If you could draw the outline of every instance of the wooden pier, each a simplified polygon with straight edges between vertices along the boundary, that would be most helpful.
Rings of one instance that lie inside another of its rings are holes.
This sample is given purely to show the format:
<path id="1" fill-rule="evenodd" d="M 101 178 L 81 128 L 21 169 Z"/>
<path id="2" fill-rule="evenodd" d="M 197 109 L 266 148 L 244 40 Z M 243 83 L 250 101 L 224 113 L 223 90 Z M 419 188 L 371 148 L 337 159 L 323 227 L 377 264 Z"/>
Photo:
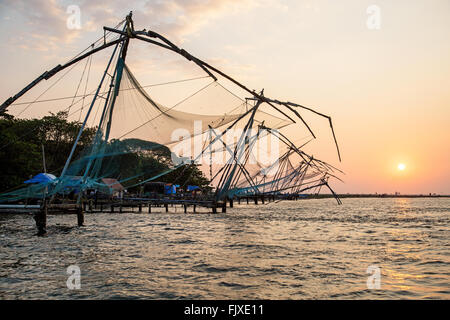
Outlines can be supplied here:
<path id="1" fill-rule="evenodd" d="M 151 198 L 100 199 L 83 199 L 79 205 L 75 202 L 63 203 L 50 203 L 47 199 L 38 204 L 14 204 L 0 205 L 0 213 L 20 214 L 21 213 L 32 213 L 38 230 L 38 235 L 42 235 L 46 234 L 47 224 L 47 216 L 50 214 L 72 214 L 77 215 L 77 222 L 78 226 L 83 226 L 85 213 L 146 213 L 150 214 L 158 212 L 167 213 L 172 212 L 195 213 L 210 213 L 217 214 L 219 209 L 221 213 L 227 213 L 227 206 L 232 209 L 235 203 L 241 204 L 264 204 L 278 200 L 298 200 L 297 196 L 284 197 L 268 194 L 259 194 L 255 195 L 250 195 L 238 196 L 219 201 L 206 198 L 194 199 L 196 198 L 175 198 L 171 197 Z M 200 208 L 208 208 L 207 212 L 197 210 Z"/>

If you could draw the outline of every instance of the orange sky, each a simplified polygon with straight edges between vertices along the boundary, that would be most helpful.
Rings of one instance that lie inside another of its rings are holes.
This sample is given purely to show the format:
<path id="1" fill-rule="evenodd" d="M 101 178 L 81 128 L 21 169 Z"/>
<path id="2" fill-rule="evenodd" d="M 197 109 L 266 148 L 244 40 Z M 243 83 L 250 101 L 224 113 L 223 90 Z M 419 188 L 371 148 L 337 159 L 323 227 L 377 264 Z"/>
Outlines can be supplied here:
<path id="1" fill-rule="evenodd" d="M 64 62 L 102 35 L 102 25 L 111 26 L 125 16 L 128 11 L 134 10 L 135 27 L 151 29 L 167 35 L 177 44 L 255 89 L 265 89 L 266 95 L 282 100 L 294 101 L 332 116 L 341 149 L 343 162 L 338 163 L 326 120 L 311 118 L 320 143 L 309 151 L 345 171 L 344 184 L 335 181 L 334 186 L 337 192 L 366 193 L 385 192 L 450 194 L 450 90 L 450 2 L 446 0 L 424 1 L 415 0 L 381 1 L 350 0 L 286 1 L 257 0 L 237 1 L 210 0 L 164 1 L 128 1 L 126 7 L 119 1 L 13 1 L 5 0 L 0 5 L 0 26 L 4 31 L 0 36 L 0 64 L 3 74 L 0 83 L 0 99 L 4 100 L 17 92 L 42 72 Z M 168 58 L 144 46 L 131 46 L 128 62 L 143 85 L 176 77 L 166 70 L 177 70 L 181 79 L 189 74 L 184 67 L 178 70 L 173 56 Z M 68 4 L 79 5 L 81 12 L 81 30 L 69 30 L 66 25 Z M 367 8 L 375 4 L 380 11 L 379 29 L 369 29 Z M 405 163 L 405 171 L 397 170 L 398 163 Z M 10 112 L 17 115 L 19 109 L 11 107 Z M 94 70 L 103 66 L 94 62 Z M 31 111 L 24 116 L 38 115 Z M 59 95 L 66 95 L 62 88 Z"/>

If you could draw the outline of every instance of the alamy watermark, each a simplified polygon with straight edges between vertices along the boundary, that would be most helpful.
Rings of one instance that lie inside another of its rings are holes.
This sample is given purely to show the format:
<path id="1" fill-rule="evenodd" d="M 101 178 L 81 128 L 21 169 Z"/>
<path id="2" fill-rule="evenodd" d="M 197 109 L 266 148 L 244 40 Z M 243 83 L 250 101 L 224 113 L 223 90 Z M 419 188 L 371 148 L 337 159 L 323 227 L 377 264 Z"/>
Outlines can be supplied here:
<path id="1" fill-rule="evenodd" d="M 67 271 L 66 271 L 69 276 L 66 282 L 67 288 L 70 290 L 76 290 L 81 289 L 81 271 L 78 265 L 70 265 L 67 269 Z"/>
<path id="2" fill-rule="evenodd" d="M 367 28 L 370 30 L 380 30 L 381 28 L 381 10 L 379 6 L 375 5 L 371 5 L 367 8 L 366 12 L 368 15 L 366 23 Z"/>
<path id="3" fill-rule="evenodd" d="M 365 272 L 371 275 L 367 278 L 367 280 L 366 284 L 368 289 L 380 289 L 381 287 L 381 268 L 376 265 L 370 265 Z"/>
<path id="4" fill-rule="evenodd" d="M 66 13 L 69 15 L 66 21 L 66 25 L 68 29 L 73 30 L 77 30 L 81 29 L 81 10 L 79 6 L 77 5 L 69 5 L 66 10 Z"/>

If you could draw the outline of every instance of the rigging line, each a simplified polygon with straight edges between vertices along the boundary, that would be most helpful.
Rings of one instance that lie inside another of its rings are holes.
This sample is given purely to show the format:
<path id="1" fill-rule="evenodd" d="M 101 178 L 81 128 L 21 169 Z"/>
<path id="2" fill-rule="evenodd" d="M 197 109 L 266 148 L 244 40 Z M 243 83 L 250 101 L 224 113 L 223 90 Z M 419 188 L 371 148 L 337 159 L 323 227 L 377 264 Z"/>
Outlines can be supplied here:
<path id="1" fill-rule="evenodd" d="M 53 87 L 63 78 L 72 70 L 75 68 L 78 63 L 77 61 L 66 73 L 65 73 L 59 78 L 49 87 L 37 97 L 34 101 L 29 103 L 16 117 L 18 117 L 24 112 L 36 101 L 43 95 L 47 92 Z"/>
<path id="2" fill-rule="evenodd" d="M 94 45 L 103 39 L 105 39 L 111 36 L 112 32 L 111 31 L 107 31 L 104 35 L 105 36 L 102 36 L 96 40 L 94 42 L 79 53 L 70 60 L 69 61 L 69 62 L 72 61 L 81 55 Z M 117 24 L 115 28 L 117 28 L 124 23 L 126 19 L 124 19 L 118 24 Z"/>
<path id="3" fill-rule="evenodd" d="M 247 102 L 246 101 L 234 93 L 232 92 L 228 89 L 224 87 L 221 83 L 217 82 L 217 84 L 229 93 L 235 97 L 243 102 Z"/>
<path id="4" fill-rule="evenodd" d="M 258 185 L 254 182 L 252 177 L 251 175 L 245 167 L 245 164 L 238 164 L 240 168 L 242 173 L 243 173 L 245 178 L 249 184 L 251 188 L 252 188 L 256 191 L 254 192 L 259 192 Z M 233 184 L 234 186 L 238 186 L 239 185 L 240 173 L 236 179 L 235 177 L 235 180 Z M 246 161 L 244 162 L 248 162 L 249 154 L 249 150 L 247 154 Z"/>
<path id="5" fill-rule="evenodd" d="M 338 155 L 339 161 L 341 161 L 340 149 L 339 148 L 335 134 L 333 126 L 331 117 L 314 110 L 314 109 L 300 105 L 295 103 L 289 102 L 284 102 L 283 104 L 292 106 L 302 108 L 321 116 L 327 118 L 329 122 L 330 127 L 332 132 L 333 137 L 336 147 Z"/>
<path id="6" fill-rule="evenodd" d="M 224 193 L 228 192 L 229 188 L 236 170 L 237 162 L 234 163 L 227 167 L 226 171 L 223 174 L 220 181 L 219 180 L 218 188 L 215 195 L 221 197 Z M 258 103 L 251 109 L 252 111 L 250 118 L 246 124 L 242 133 L 239 139 L 239 141 L 234 151 L 234 158 L 236 161 L 240 161 L 243 152 L 239 149 L 239 156 L 240 157 L 236 158 L 238 148 L 241 148 L 242 143 L 246 144 L 246 136 L 249 130 L 253 125 L 256 112 L 262 101 L 258 101 Z M 226 174 L 226 178 L 225 178 L 222 183 L 222 179 Z M 218 193 L 220 187 L 220 195 Z M 243 138 L 245 140 L 242 142 Z"/>
<path id="7" fill-rule="evenodd" d="M 95 128 L 95 124 L 99 109 L 101 108 L 101 99 L 100 101 L 99 99 L 98 104 L 95 115 L 93 119 L 92 124 L 91 126 Z"/>
<path id="8" fill-rule="evenodd" d="M 67 116 L 68 118 L 75 114 L 83 108 L 87 106 L 90 102 L 87 102 L 87 103 L 83 105 L 79 108 L 75 110 Z M 81 100 L 82 99 L 78 100 L 75 104 L 76 104 L 81 101 Z M 67 109 L 63 110 L 66 111 L 67 111 Z"/>
<path id="9" fill-rule="evenodd" d="M 249 180 L 252 180 L 251 176 L 245 168 L 241 163 L 238 163 L 240 171 L 238 173 L 233 179 L 233 180 L 230 185 L 237 185 L 239 184 L 239 180 L 242 173 L 244 174 L 244 177 L 250 185 L 250 187 L 254 188 L 256 193 L 258 191 L 254 182 Z M 245 145 L 245 158 L 244 163 L 247 163 L 249 158 L 249 153 L 250 145 L 252 145 L 256 142 L 257 138 L 258 137 L 255 136 L 251 137 L 252 141 Z M 233 153 L 228 147 L 223 140 L 224 139 L 220 139 L 224 145 L 227 150 L 229 151 L 230 155 L 233 155 Z M 234 157 L 235 160 L 238 161 L 235 156 Z"/>
<path id="10" fill-rule="evenodd" d="M 86 93 L 82 98 L 83 101 L 81 105 L 82 105 L 79 118 L 78 122 L 79 121 L 80 122 L 82 111 L 85 105 L 84 103 L 85 97 L 87 97 Z M 116 56 L 112 58 L 112 66 L 116 64 L 118 57 L 119 56 Z M 106 90 L 108 86 L 107 82 L 104 82 L 106 83 L 102 86 L 100 90 Z M 102 91 L 98 94 L 101 98 L 106 93 L 108 93 L 108 91 Z M 95 125 L 95 121 L 98 111 L 98 109 L 97 109 L 94 120 L 93 125 Z M 86 81 L 85 94 L 86 92 L 87 86 L 87 82 Z M 112 77 L 109 73 L 108 71 L 107 74 L 108 76 Z M 99 104 L 98 107 L 99 109 L 101 104 Z M 89 71 L 91 67 L 90 65 L 89 69 Z M 88 102 L 86 105 L 87 105 L 90 103 Z M 95 91 L 95 89 L 92 91 L 91 92 Z M 109 69 L 106 70 L 109 71 Z"/>
<path id="11" fill-rule="evenodd" d="M 184 102 L 194 96 L 200 92 L 204 90 L 215 82 L 216 81 L 213 81 L 208 84 L 200 89 L 189 96 L 180 101 L 170 108 L 164 111 L 166 112 L 163 113 L 161 113 L 156 116 L 153 118 L 145 122 L 139 126 L 134 129 L 133 129 L 117 138 L 118 139 L 120 139 L 125 136 L 139 129 L 157 118 L 164 114 L 164 113 L 171 110 L 180 104 Z"/>
<path id="12" fill-rule="evenodd" d="M 204 79 L 207 78 L 211 78 L 208 76 L 203 76 L 199 77 L 191 78 L 181 80 L 177 80 L 168 82 L 153 84 L 142 86 L 141 86 L 130 88 L 119 89 L 118 91 L 137 90 L 140 88 L 154 87 L 159 86 L 178 83 L 191 81 L 196 80 Z M 56 98 L 40 100 L 28 102 L 16 103 L 11 104 L 11 106 L 23 105 L 28 104 L 35 103 L 48 102 L 62 100 L 68 99 L 72 99 L 73 97 L 74 96 L 68 96 L 66 97 Z M 82 95 L 78 95 L 74 98 L 82 97 L 80 98 L 86 97 Z M 94 95 L 93 94 L 94 89 L 91 93 L 87 94 L 86 96 Z M 106 90 L 105 92 L 101 92 L 100 94 L 104 94 L 108 92 Z"/>
<path id="13" fill-rule="evenodd" d="M 1 146 L 0 149 L 1 150 L 22 138 L 30 134 L 40 128 L 39 126 L 34 127 L 34 128 L 20 136 L 6 144 L 6 145 Z M 80 99 L 73 103 L 63 110 L 65 112 L 70 112 L 70 108 L 82 100 L 83 100 L 84 103 L 84 99 Z M 78 64 L 76 62 L 71 69 L 70 69 L 57 80 L 52 86 L 54 85 L 68 73 Z M 82 103 L 82 107 L 76 110 L 72 113 L 67 115 L 67 119 L 68 118 L 77 112 L 81 109 L 83 109 L 85 105 L 83 104 Z M 46 93 L 44 92 L 39 96 L 41 96 Z M 45 91 L 47 91 L 52 87 L 50 87 Z M 29 102 L 30 106 L 33 102 Z M 95 90 L 95 89 L 91 91 L 92 92 L 96 91 Z M 21 103 L 24 104 L 28 104 L 26 103 Z M 66 98 L 70 98 L 72 97 L 68 97 Z M 24 108 L 24 110 L 22 112 L 26 110 Z M 29 106 L 25 107 L 28 108 Z M 83 96 L 84 97 L 88 95 Z M 92 94 L 87 94 L 90 95 Z"/>
<path id="14" fill-rule="evenodd" d="M 144 107 L 148 101 L 142 95 L 130 93 L 131 100 L 135 103 L 135 107 L 137 111 L 138 110 L 138 106 L 140 106 L 140 110 L 146 115 L 145 119 L 146 121 L 150 119 L 154 116 L 149 109 L 149 108 Z M 123 80 L 126 80 L 128 90 L 133 89 L 134 82 L 132 82 L 132 80 L 128 74 L 127 73 Z"/>
<path id="15" fill-rule="evenodd" d="M 89 60 L 89 66 L 87 75 L 85 83 L 84 96 L 82 102 L 82 107 L 80 112 L 80 116 L 78 121 L 82 120 L 81 119 L 81 116 L 83 109 L 84 102 L 86 95 L 87 88 L 89 80 L 89 78 L 91 67 L 93 56 L 90 56 L 88 62 Z"/>
<path id="16" fill-rule="evenodd" d="M 89 63 L 89 59 L 87 59 L 79 82 L 74 95 L 71 103 L 73 106 L 73 102 L 74 102 L 77 95 L 79 89 L 84 77 L 85 72 Z M 68 107 L 70 108 L 66 111 L 69 113 L 70 113 L 70 110 L 71 106 Z M 89 58 L 91 58 L 90 56 Z"/>
<path id="17" fill-rule="evenodd" d="M 216 123 L 217 121 L 216 120 L 212 121 L 209 123 L 207 123 L 208 127 L 212 129 L 217 129 L 226 125 L 232 121 L 235 119 L 233 119 L 227 122 L 223 123 L 225 121 L 225 117 L 231 113 L 233 111 L 241 106 L 242 104 L 232 110 L 228 113 L 225 113 L 218 123 Z M 211 129 L 204 129 L 206 130 L 199 133 L 194 133 L 190 134 L 189 138 L 191 139 L 197 137 L 202 136 L 210 130 Z M 165 143 L 167 145 L 165 146 L 172 145 L 179 142 L 180 141 L 170 141 Z M 211 152 L 216 152 L 223 151 L 223 149 L 217 150 L 216 149 Z M 155 131 L 158 128 L 154 128 Z M 234 143 L 232 146 L 236 145 Z M 235 115 L 238 116 L 239 114 Z"/>
<path id="18" fill-rule="evenodd" d="M 70 112 L 71 106 L 73 106 L 73 103 L 78 92 L 80 86 L 83 80 L 86 69 L 89 63 L 89 69 L 86 78 L 86 85 L 89 78 L 90 70 L 91 67 L 89 61 L 93 62 L 92 61 L 92 56 L 90 56 L 87 60 L 81 76 L 80 81 L 76 90 L 74 97 L 73 97 L 71 105 L 66 109 L 68 115 Z M 84 99 L 83 97 L 82 108 L 81 106 L 80 116 L 81 117 L 82 110 L 83 110 Z M 59 140 L 58 140 L 56 149 L 59 145 L 61 141 Z M 85 86 L 84 95 L 86 94 L 86 88 Z M 78 121 L 80 122 L 80 117 L 79 119 Z"/>
<path id="19" fill-rule="evenodd" d="M 183 189 L 187 183 L 190 182 L 191 179 L 194 173 L 194 169 L 193 171 L 192 169 L 188 177 L 185 181 L 182 186 Z M 188 167 L 191 168 L 194 166 L 195 166 L 194 161 L 192 161 L 191 165 L 190 163 Z M 180 174 L 179 178 L 181 176 Z"/>
<path id="20" fill-rule="evenodd" d="M 130 99 L 129 100 L 139 117 L 139 119 L 149 119 L 152 117 L 150 116 L 149 118 L 147 111 L 145 107 L 142 106 L 145 106 L 134 99 L 136 99 L 135 95 L 131 95 Z M 141 109 L 144 115 L 143 117 L 141 114 Z"/>
<path id="21" fill-rule="evenodd" d="M 302 179 L 304 171 L 306 171 L 306 167 L 303 167 L 300 163 L 300 166 L 296 169 L 291 169 L 298 172 L 296 178 L 291 181 L 290 185 L 295 185 L 300 181 L 298 180 L 303 181 Z"/>
<path id="22" fill-rule="evenodd" d="M 222 137 L 233 127 L 242 119 L 251 112 L 252 112 L 255 107 L 256 109 L 256 105 L 253 107 L 245 113 L 243 114 L 230 125 L 218 135 L 216 134 L 215 130 L 211 131 L 217 136 L 214 139 L 213 144 L 216 143 L 217 140 L 222 139 L 219 137 Z M 228 164 L 228 163 L 220 169 L 219 172 L 223 170 Z M 221 178 L 222 179 L 223 175 Z M 220 181 L 219 182 L 220 184 Z"/>

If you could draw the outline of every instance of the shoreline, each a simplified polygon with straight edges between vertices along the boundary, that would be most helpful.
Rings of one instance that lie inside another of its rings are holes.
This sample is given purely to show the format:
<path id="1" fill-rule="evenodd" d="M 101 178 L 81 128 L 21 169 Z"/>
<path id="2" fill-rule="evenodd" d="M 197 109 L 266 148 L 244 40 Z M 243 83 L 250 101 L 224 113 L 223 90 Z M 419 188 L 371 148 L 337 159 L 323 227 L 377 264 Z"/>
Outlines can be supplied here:
<path id="1" fill-rule="evenodd" d="M 450 198 L 450 195 L 410 195 L 412 194 L 408 195 L 407 194 L 403 195 L 381 194 L 338 194 L 336 195 L 340 198 Z M 321 194 L 317 195 L 306 195 L 303 197 L 298 198 L 300 199 L 314 199 L 329 198 L 333 198 L 335 197 L 331 194 Z"/>

